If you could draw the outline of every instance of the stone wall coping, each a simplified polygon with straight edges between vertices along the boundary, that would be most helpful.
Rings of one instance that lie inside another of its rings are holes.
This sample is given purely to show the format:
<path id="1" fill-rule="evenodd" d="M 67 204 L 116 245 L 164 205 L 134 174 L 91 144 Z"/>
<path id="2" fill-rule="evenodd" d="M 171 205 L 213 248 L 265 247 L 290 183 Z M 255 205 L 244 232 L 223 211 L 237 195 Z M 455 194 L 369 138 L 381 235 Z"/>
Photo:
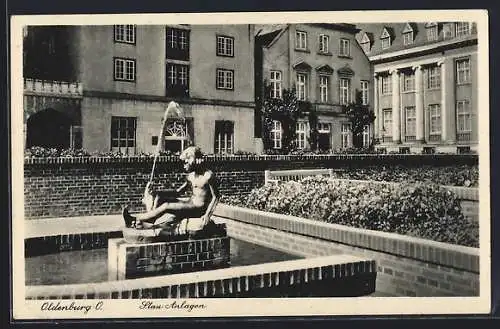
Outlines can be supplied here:
<path id="1" fill-rule="evenodd" d="M 90 293 L 101 294 L 123 291 L 129 291 L 159 288 L 169 286 L 177 286 L 189 284 L 204 283 L 212 281 L 220 281 L 235 278 L 257 276 L 273 273 L 302 270 L 327 266 L 348 264 L 352 263 L 371 262 L 370 260 L 348 255 L 335 255 L 328 256 L 252 265 L 198 272 L 183 273 L 151 277 L 94 283 L 59 285 L 27 286 L 25 291 L 27 299 L 39 296 L 86 295 Z M 377 268 L 373 265 L 371 269 L 365 272 L 375 272 Z M 346 272 L 347 276 L 355 274 Z"/>

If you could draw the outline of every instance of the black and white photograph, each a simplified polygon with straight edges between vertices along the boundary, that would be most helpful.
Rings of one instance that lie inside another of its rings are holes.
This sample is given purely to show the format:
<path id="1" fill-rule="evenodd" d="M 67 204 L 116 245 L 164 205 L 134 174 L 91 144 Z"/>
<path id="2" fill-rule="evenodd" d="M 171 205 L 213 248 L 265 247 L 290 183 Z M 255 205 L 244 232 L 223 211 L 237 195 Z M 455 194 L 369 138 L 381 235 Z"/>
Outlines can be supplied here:
<path id="1" fill-rule="evenodd" d="M 63 319 L 250 316 L 434 314 L 488 313 L 490 309 L 490 237 L 488 15 L 481 10 L 419 11 L 388 11 L 343 12 L 14 16 L 11 23 L 11 94 L 13 315 L 15 319 Z"/>

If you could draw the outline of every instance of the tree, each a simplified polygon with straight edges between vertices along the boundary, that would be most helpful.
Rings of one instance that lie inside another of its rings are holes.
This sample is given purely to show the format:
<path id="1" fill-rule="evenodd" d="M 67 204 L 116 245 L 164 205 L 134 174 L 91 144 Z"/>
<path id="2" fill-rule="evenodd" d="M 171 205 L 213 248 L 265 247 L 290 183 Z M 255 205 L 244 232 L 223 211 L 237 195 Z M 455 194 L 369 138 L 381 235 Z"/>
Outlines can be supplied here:
<path id="1" fill-rule="evenodd" d="M 347 117 L 351 124 L 351 130 L 353 137 L 353 145 L 355 148 L 359 148 L 363 147 L 363 135 L 364 127 L 374 122 L 375 118 L 374 112 L 370 110 L 368 105 L 363 105 L 362 98 L 362 93 L 356 89 L 356 96 L 355 101 L 343 107 L 343 112 Z"/>

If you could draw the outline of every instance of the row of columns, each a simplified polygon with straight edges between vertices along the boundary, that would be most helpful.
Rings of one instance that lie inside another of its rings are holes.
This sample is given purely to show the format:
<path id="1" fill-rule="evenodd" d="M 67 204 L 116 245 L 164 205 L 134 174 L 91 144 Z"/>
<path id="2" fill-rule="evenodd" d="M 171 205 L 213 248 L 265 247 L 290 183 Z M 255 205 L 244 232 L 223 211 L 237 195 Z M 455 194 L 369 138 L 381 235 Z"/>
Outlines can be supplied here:
<path id="1" fill-rule="evenodd" d="M 414 92 L 415 96 L 416 126 L 415 135 L 416 143 L 425 143 L 424 93 L 423 69 L 422 65 L 412 66 L 415 77 L 415 88 Z M 404 140 L 401 129 L 401 110 L 400 72 L 401 68 L 389 70 L 392 84 L 392 142 L 397 144 Z M 441 130 L 442 140 L 446 140 L 448 135 L 447 127 L 446 98 L 445 92 L 446 80 L 446 66 L 442 60 L 436 63 L 441 69 L 441 122 Z M 374 106 L 376 118 L 374 125 L 376 137 L 381 137 L 381 131 L 384 123 L 382 111 L 379 107 L 379 90 L 378 73 L 374 74 Z"/>

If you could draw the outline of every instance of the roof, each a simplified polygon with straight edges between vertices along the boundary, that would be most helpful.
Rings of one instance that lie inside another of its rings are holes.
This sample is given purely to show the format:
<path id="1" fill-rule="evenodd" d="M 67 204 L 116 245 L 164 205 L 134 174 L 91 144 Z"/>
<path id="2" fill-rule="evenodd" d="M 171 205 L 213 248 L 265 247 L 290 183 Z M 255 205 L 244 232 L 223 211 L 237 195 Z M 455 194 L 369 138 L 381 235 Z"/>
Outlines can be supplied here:
<path id="1" fill-rule="evenodd" d="M 256 43 L 257 43 L 264 47 L 268 47 L 272 44 L 274 40 L 278 38 L 278 36 L 282 34 L 282 33 L 286 29 L 278 29 L 271 32 L 265 33 L 258 33 L 256 36 Z"/>

